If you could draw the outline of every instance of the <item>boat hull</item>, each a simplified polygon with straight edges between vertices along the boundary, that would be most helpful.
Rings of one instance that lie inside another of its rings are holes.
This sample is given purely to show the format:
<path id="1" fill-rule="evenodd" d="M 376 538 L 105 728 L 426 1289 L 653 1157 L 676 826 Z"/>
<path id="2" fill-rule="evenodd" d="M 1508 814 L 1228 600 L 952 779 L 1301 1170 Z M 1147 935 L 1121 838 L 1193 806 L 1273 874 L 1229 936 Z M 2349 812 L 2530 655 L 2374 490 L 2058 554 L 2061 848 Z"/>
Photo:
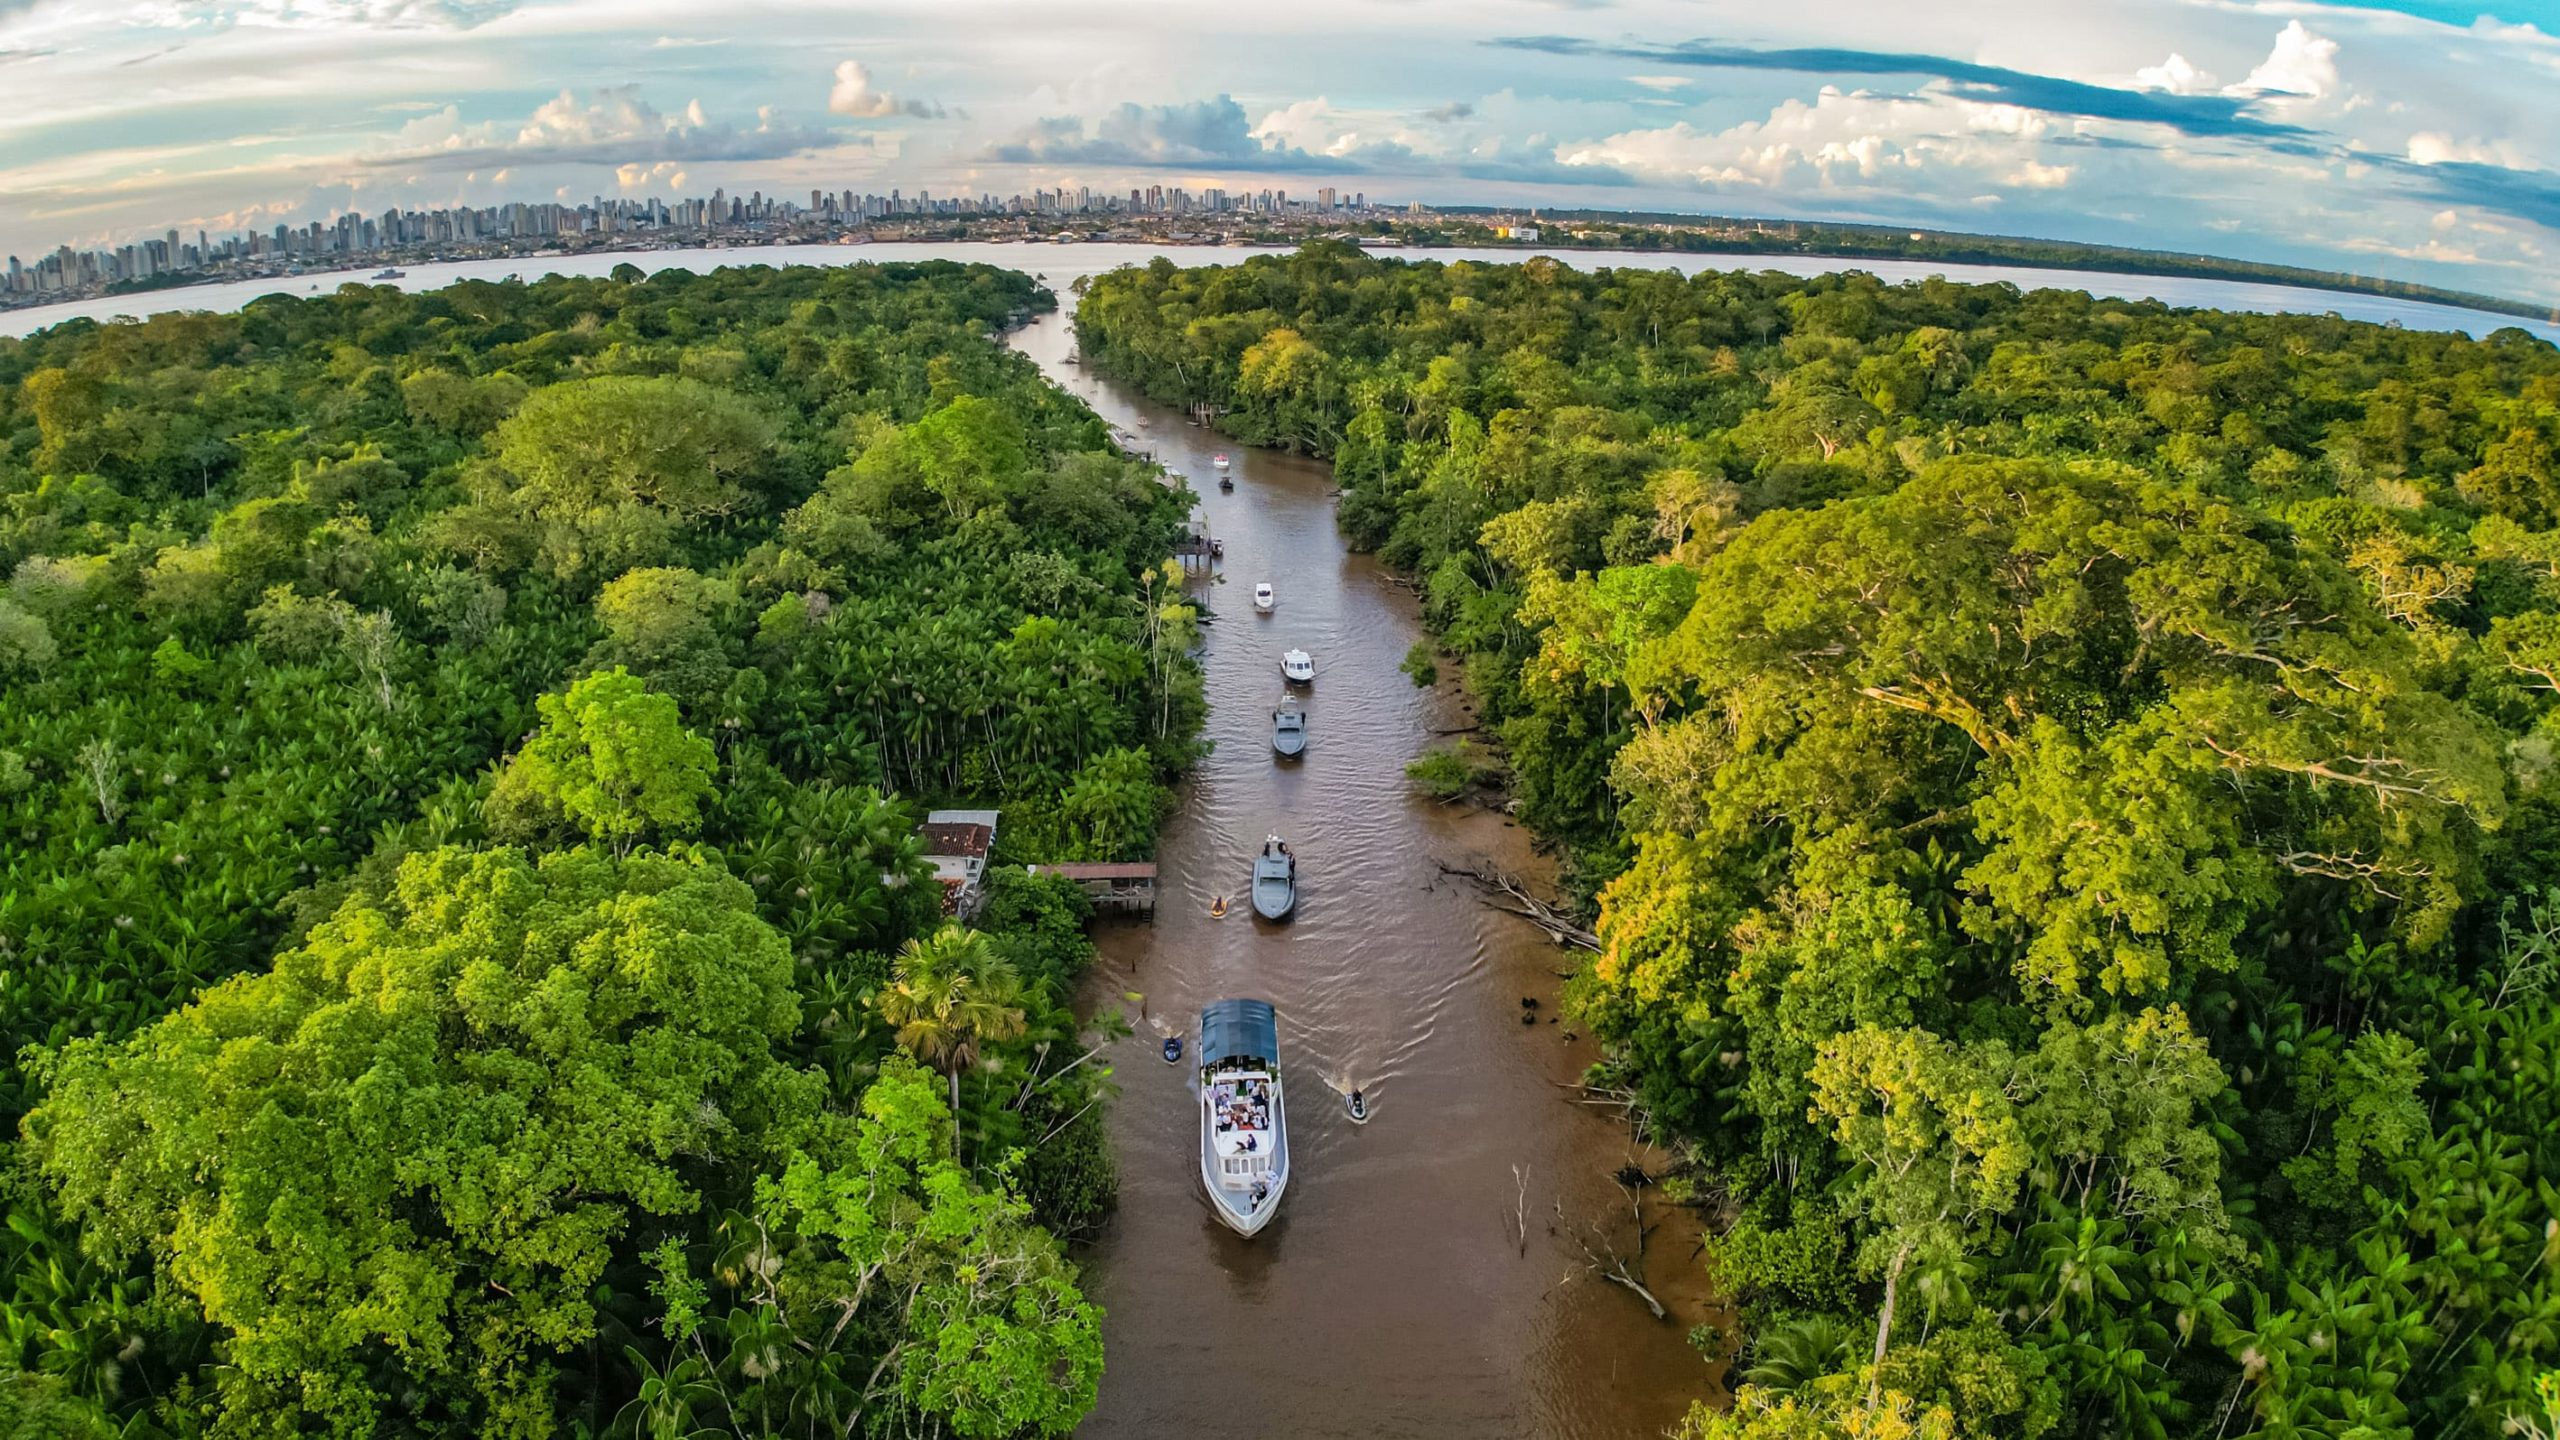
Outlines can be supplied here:
<path id="1" fill-rule="evenodd" d="M 1256 914 L 1267 920 L 1278 921 L 1287 919 L 1294 911 L 1295 899 L 1294 883 L 1290 881 L 1270 881 L 1256 880 L 1252 900 Z"/>

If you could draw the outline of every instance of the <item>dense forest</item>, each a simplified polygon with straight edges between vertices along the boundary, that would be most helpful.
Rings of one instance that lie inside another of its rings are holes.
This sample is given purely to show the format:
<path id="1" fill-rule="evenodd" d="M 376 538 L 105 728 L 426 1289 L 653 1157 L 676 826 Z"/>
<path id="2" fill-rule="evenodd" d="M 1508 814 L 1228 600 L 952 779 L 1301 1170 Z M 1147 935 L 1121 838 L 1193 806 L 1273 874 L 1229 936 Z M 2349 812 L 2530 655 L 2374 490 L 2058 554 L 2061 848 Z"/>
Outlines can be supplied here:
<path id="1" fill-rule="evenodd" d="M 995 336 L 1052 299 L 1021 274 L 937 264 L 464 284 L 418 296 L 382 286 L 0 340 L 0 1019 L 9 1131 L 0 1258 L 0 1436 L 1008 1436 L 1069 1431 L 1096 1393 L 1100 1329 L 1059 1239 L 1094 1226 L 1114 1196 L 1097 1050 L 1117 1018 L 1080 1026 L 1067 1001 L 1090 956 L 1082 894 L 1017 862 L 1144 855 L 1202 717 L 1193 617 L 1163 565 L 1189 502 Z M 972 926 L 949 923 L 914 830 L 926 804 L 1002 808 L 986 904 Z"/>
<path id="2" fill-rule="evenodd" d="M 2475 340 L 2307 317 L 2206 313 L 1994 285 L 1388 261 L 1330 243 L 1222 269 L 1130 268 L 1094 280 L 1076 312 L 1085 360 L 1165 401 L 1218 406 L 1234 436 L 1332 457 L 1348 535 L 1416 576 L 1440 644 L 1482 702 L 1522 814 L 1570 856 L 1602 945 L 1568 993 L 1611 1057 L 1593 1076 L 1688 1157 L 1672 1183 L 1711 1219 L 1706 1262 L 1738 1306 L 1735 1403 L 1692 1413 L 1689 1438 L 2550 1435 L 2560 1350 L 2560 789 L 2560 353 L 2517 330 Z"/>

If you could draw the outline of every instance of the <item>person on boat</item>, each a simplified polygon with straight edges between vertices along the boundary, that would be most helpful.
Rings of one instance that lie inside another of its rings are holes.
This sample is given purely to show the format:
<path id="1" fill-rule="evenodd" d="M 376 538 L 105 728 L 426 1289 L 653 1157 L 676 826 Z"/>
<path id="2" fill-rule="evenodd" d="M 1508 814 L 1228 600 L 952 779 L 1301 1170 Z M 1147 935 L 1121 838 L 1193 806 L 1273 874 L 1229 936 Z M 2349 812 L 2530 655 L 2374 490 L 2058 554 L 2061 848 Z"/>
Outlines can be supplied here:
<path id="1" fill-rule="evenodd" d="M 1352 1105 L 1355 1109 L 1366 1108 L 1362 1090 L 1356 1087 L 1351 1093 L 1350 1100 Z"/>

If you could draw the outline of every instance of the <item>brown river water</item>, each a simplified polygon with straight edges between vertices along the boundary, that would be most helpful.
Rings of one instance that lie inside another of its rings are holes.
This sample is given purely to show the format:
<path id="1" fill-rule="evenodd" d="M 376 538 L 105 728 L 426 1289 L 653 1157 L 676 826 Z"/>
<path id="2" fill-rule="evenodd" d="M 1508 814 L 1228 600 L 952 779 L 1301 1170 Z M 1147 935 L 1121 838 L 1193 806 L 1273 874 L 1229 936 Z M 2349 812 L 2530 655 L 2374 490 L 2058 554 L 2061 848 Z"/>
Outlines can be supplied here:
<path id="1" fill-rule="evenodd" d="M 1401 767 L 1469 715 L 1453 690 L 1418 690 L 1397 666 L 1423 633 L 1412 595 L 1338 537 L 1328 465 L 1237 444 L 1064 362 L 1073 340 L 1063 312 L 1016 332 L 1012 343 L 1191 482 L 1225 559 L 1192 590 L 1211 615 L 1203 654 L 1213 749 L 1185 785 L 1163 838 L 1157 919 L 1105 923 L 1087 1002 L 1129 1010 L 1137 1031 L 1110 1055 L 1122 1088 L 1110 1120 L 1121 1181 L 1117 1215 L 1084 1256 L 1088 1289 L 1106 1309 L 1107 1371 L 1084 1435 L 1096 1437 L 1640 1437 L 1660 1434 L 1713 1379 L 1684 1332 L 1709 1316 L 1690 1215 L 1642 1190 L 1643 1253 L 1621 1166 L 1662 1167 L 1617 1113 L 1572 1089 L 1594 1051 L 1559 1014 L 1558 975 L 1573 959 L 1438 862 L 1545 875 L 1525 831 L 1496 813 L 1415 796 Z M 1201 1005 L 1231 995 L 1267 998 L 1278 1008 L 1292 1173 L 1280 1216 L 1250 1241 L 1219 1226 L 1202 1192 L 1191 1060 L 1167 1066 L 1158 1053 L 1166 1032 L 1193 1038 Z M 1257 922 L 1245 900 L 1251 858 L 1268 832 L 1284 834 L 1300 859 L 1300 905 L 1286 926 Z M 1294 645 L 1315 658 L 1307 754 L 1282 763 L 1269 747 L 1269 712 L 1285 691 L 1278 659 Z M 1665 1321 L 1593 1265 L 1620 1255 L 1672 1311 Z M 1364 1088 L 1372 1120 L 1352 1124 L 1342 1094 Z M 1276 588 L 1275 613 L 1256 614 L 1250 591 L 1262 579 Z M 1211 456 L 1230 453 L 1236 490 L 1219 492 Z"/>

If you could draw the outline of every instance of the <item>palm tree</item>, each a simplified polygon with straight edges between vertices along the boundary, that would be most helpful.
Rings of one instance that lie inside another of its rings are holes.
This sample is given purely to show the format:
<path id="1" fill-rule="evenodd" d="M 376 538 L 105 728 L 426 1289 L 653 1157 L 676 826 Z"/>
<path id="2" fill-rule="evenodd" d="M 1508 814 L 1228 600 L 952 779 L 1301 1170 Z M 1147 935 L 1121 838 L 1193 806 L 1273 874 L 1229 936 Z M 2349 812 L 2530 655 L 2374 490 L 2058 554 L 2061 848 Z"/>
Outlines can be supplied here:
<path id="1" fill-rule="evenodd" d="M 1793 1391 L 1847 1367 L 1855 1357 L 1858 1335 L 1848 1323 L 1835 1316 L 1819 1314 L 1800 1317 L 1766 1330 L 1757 1340 L 1752 1364 L 1744 1370 L 1742 1378 L 1748 1384 L 1779 1392 Z"/>
<path id="2" fill-rule="evenodd" d="M 947 1074 L 957 1149 L 960 1072 L 979 1063 L 985 1046 L 1021 1037 L 1026 1024 L 1020 979 L 1010 964 L 994 952 L 984 935 L 953 922 L 927 936 L 910 939 L 895 960 L 891 982 L 875 1000 L 883 1018 L 896 1027 L 897 1042 L 921 1061 Z"/>

